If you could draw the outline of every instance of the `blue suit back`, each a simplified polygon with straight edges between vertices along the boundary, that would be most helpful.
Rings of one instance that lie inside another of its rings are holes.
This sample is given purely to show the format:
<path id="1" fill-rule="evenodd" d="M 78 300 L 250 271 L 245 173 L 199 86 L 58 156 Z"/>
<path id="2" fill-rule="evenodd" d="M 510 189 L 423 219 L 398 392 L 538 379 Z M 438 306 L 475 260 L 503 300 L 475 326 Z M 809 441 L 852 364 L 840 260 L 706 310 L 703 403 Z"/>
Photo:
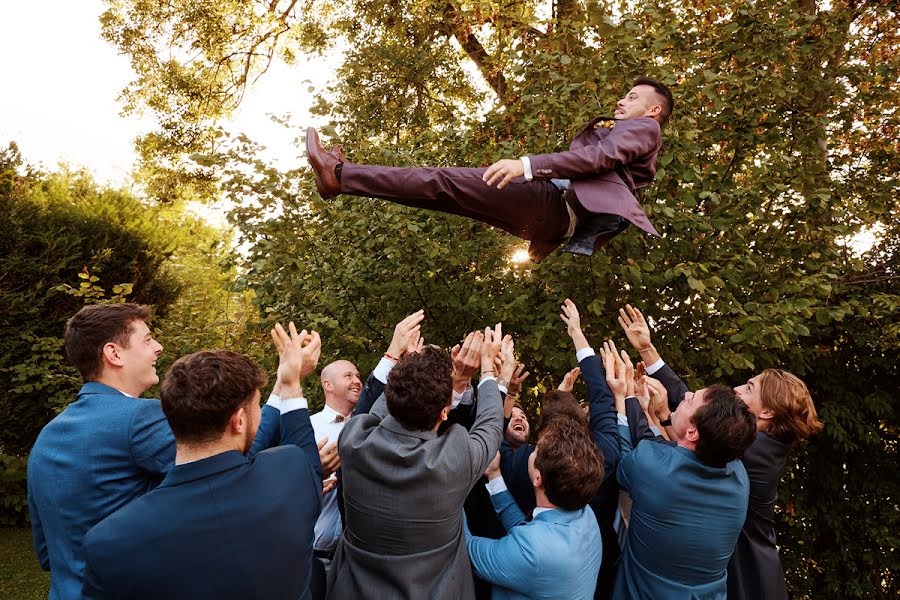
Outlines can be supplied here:
<path id="1" fill-rule="evenodd" d="M 75 401 L 43 428 L 33 447 L 28 461 L 28 500 L 36 553 L 43 568 L 51 571 L 50 600 L 79 598 L 84 562 L 82 542 L 89 529 L 102 519 L 155 487 L 174 463 L 175 453 L 174 437 L 157 400 L 133 398 L 103 384 L 92 382 L 84 385 Z"/>

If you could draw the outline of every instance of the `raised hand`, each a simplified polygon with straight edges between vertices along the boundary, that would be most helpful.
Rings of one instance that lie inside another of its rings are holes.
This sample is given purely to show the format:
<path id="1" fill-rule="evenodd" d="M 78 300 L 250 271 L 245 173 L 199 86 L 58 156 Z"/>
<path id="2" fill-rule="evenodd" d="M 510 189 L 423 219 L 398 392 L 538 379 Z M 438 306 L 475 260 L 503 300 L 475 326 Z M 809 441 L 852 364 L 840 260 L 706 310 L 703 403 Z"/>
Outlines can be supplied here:
<path id="1" fill-rule="evenodd" d="M 571 393 L 574 387 L 576 381 L 581 372 L 579 366 L 567 372 L 562 381 L 557 388 L 558 390 Z"/>
<path id="2" fill-rule="evenodd" d="M 454 391 L 461 393 L 465 391 L 481 364 L 481 347 L 485 336 L 480 332 L 471 332 L 466 337 L 462 345 L 458 344 L 451 349 L 451 358 L 453 366 L 452 375 Z"/>
<path id="3" fill-rule="evenodd" d="M 424 339 L 421 335 L 420 331 L 416 330 L 411 333 L 409 338 L 409 342 L 407 347 L 405 353 L 419 353 L 422 351 L 424 344 Z"/>
<path id="4" fill-rule="evenodd" d="M 561 307 L 560 317 L 566 323 L 567 331 L 574 343 L 576 351 L 589 347 L 589 345 L 581 329 L 580 315 L 576 306 L 571 300 L 567 298 Z"/>
<path id="5" fill-rule="evenodd" d="M 494 329 L 486 327 L 484 333 L 484 341 L 481 346 L 481 369 L 482 375 L 486 374 L 490 375 L 494 374 L 494 366 L 495 360 L 500 352 L 502 341 L 502 326 L 499 322 Z"/>
<path id="6" fill-rule="evenodd" d="M 645 377 L 650 397 L 650 410 L 660 421 L 664 421 L 670 418 L 671 411 L 669 410 L 667 391 L 664 385 L 659 380 L 649 377 Z"/>
<path id="7" fill-rule="evenodd" d="M 282 394 L 294 397 L 301 392 L 300 383 L 304 377 L 304 360 L 303 343 L 310 337 L 305 329 L 298 333 L 293 322 L 290 321 L 288 331 L 278 322 L 270 333 L 279 356 L 276 387 Z"/>
<path id="8" fill-rule="evenodd" d="M 501 456 L 499 450 L 486 469 L 484 473 L 488 480 L 492 480 L 500 476 L 501 476 L 500 464 L 501 460 Z"/>
<path id="9" fill-rule="evenodd" d="M 515 371 L 516 363 L 514 352 L 514 342 L 511 335 L 508 334 L 502 339 L 500 352 L 498 356 L 499 362 L 498 380 L 507 385 L 507 389 Z"/>
<path id="10" fill-rule="evenodd" d="M 624 309 L 620 308 L 619 313 L 618 321 L 632 346 L 639 352 L 647 352 L 652 346 L 649 327 L 643 315 L 639 309 L 635 308 L 628 304 Z"/>
<path id="11" fill-rule="evenodd" d="M 317 331 L 311 331 L 302 342 L 301 347 L 301 352 L 303 359 L 303 365 L 300 372 L 300 380 L 302 381 L 316 369 L 319 358 L 321 354 L 321 339 Z"/>
<path id="12" fill-rule="evenodd" d="M 391 358 L 397 360 L 408 350 L 410 339 L 414 332 L 418 334 L 424 317 L 424 310 L 421 309 L 403 319 L 395 326 L 392 338 L 386 354 Z"/>
<path id="13" fill-rule="evenodd" d="M 527 371 L 523 372 L 525 367 L 524 364 L 517 363 L 515 372 L 509 380 L 507 397 L 517 398 L 521 390 L 523 381 L 531 374 Z"/>

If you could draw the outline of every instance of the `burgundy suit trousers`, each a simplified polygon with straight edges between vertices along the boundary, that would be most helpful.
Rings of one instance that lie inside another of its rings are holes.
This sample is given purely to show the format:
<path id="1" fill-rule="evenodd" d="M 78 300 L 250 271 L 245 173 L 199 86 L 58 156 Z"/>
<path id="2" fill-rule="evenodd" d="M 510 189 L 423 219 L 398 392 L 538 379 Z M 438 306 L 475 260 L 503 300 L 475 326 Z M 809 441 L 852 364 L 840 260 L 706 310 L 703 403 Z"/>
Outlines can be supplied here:
<path id="1" fill-rule="evenodd" d="M 560 190 L 548 180 L 527 181 L 522 177 L 514 179 L 502 189 L 487 186 L 482 179 L 486 168 L 406 168 L 360 165 L 344 163 L 341 172 L 341 194 L 380 198 L 408 206 L 427 209 L 471 218 L 503 230 L 522 239 L 551 242 L 563 239 L 569 224 L 569 217 Z"/>

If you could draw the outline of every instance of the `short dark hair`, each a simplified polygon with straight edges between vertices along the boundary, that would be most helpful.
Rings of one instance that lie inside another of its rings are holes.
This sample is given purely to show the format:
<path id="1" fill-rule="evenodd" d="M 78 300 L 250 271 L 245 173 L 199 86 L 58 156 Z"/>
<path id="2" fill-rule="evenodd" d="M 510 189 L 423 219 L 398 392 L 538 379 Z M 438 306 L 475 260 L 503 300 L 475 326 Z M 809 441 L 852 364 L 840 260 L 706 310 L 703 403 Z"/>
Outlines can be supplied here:
<path id="1" fill-rule="evenodd" d="M 632 87 L 643 85 L 649 86 L 653 88 L 662 101 L 662 109 L 659 118 L 660 125 L 664 125 L 669 120 L 674 108 L 674 101 L 671 91 L 666 85 L 659 81 L 650 77 L 642 76 L 635 79 Z"/>
<path id="2" fill-rule="evenodd" d="M 558 416 L 567 416 L 586 425 L 587 421 L 582 408 L 573 395 L 569 392 L 557 390 L 551 390 L 544 395 L 541 401 L 541 416 L 540 423 L 542 427 Z"/>
<path id="3" fill-rule="evenodd" d="M 239 408 L 253 399 L 254 392 L 265 386 L 267 379 L 266 373 L 248 358 L 229 350 L 214 350 L 197 352 L 178 359 L 169 369 L 162 384 L 160 397 L 163 411 L 178 442 L 189 443 L 206 443 L 220 438 L 232 414 Z"/>
<path id="4" fill-rule="evenodd" d="M 403 427 L 415 431 L 432 429 L 439 419 L 441 410 L 451 403 L 453 389 L 452 376 L 452 362 L 449 355 L 441 349 L 429 346 L 418 353 L 408 353 L 400 359 L 390 372 L 385 389 L 385 395 L 389 412 Z"/>
<path id="5" fill-rule="evenodd" d="M 754 442 L 757 432 L 755 418 L 747 405 L 739 399 L 732 388 L 722 385 L 714 385 L 706 389 L 704 398 L 705 402 L 693 415 L 693 424 L 697 429 L 699 436 L 695 451 L 698 459 L 704 464 L 714 467 L 723 467 L 729 462 L 742 456 L 748 447 Z"/>
<path id="6" fill-rule="evenodd" d="M 540 471 L 546 496 L 551 503 L 566 510 L 576 510 L 584 507 L 597 492 L 604 477 L 604 471 L 601 455 L 583 424 L 571 418 L 559 416 L 550 421 L 541 431 L 537 446 L 534 466 Z"/>
<path id="7" fill-rule="evenodd" d="M 123 347 L 128 348 L 129 337 L 134 330 L 133 325 L 135 321 L 146 321 L 150 315 L 150 310 L 147 306 L 131 303 L 97 304 L 84 307 L 68 320 L 64 334 L 65 350 L 67 357 L 80 373 L 84 382 L 94 381 L 101 376 L 103 364 L 103 347 L 111 342 Z"/>

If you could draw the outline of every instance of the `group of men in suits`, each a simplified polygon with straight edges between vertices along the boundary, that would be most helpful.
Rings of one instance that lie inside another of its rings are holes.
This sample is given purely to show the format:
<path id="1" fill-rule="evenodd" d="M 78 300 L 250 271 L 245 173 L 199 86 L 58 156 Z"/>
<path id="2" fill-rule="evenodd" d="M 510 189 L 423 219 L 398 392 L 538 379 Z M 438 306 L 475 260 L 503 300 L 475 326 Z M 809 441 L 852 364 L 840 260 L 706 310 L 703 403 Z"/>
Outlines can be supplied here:
<path id="1" fill-rule="evenodd" d="M 388 350 L 362 386 L 356 367 L 340 360 L 321 370 L 327 407 L 315 416 L 325 428 L 316 434 L 300 383 L 315 371 L 322 343 L 317 334 L 276 325 L 271 333 L 280 359 L 273 395 L 259 408 L 265 373 L 244 356 L 225 350 L 199 352 L 175 361 L 163 382 L 160 401 L 138 397 L 158 381 L 154 364 L 162 349 L 147 326 L 148 308 L 130 304 L 88 306 L 71 319 L 65 332 L 67 352 L 86 380 L 78 399 L 42 430 L 29 460 L 29 500 L 36 552 L 52 579 L 51 598 L 221 597 L 236 594 L 277 598 L 421 597 L 574 598 L 715 597 L 746 597 L 783 598 L 786 594 L 774 540 L 773 504 L 788 447 L 821 428 L 805 385 L 787 372 L 767 370 L 735 389 L 715 385 L 692 393 L 658 356 L 642 313 L 627 306 L 618 320 L 667 399 L 653 412 L 640 403 L 630 359 L 607 342 L 598 357 L 583 335 L 577 306 L 567 299 L 560 309 L 589 393 L 586 411 L 571 394 L 571 381 L 543 397 L 537 445 L 528 444 L 530 425 L 515 400 L 525 374 L 500 326 L 472 333 L 449 353 L 424 345 L 420 330 L 425 314 L 420 310 L 397 323 Z M 621 489 L 634 500 L 622 552 L 611 526 Z M 319 514 L 332 494 L 335 515 Z M 477 389 L 469 383 L 480 370 Z"/>

